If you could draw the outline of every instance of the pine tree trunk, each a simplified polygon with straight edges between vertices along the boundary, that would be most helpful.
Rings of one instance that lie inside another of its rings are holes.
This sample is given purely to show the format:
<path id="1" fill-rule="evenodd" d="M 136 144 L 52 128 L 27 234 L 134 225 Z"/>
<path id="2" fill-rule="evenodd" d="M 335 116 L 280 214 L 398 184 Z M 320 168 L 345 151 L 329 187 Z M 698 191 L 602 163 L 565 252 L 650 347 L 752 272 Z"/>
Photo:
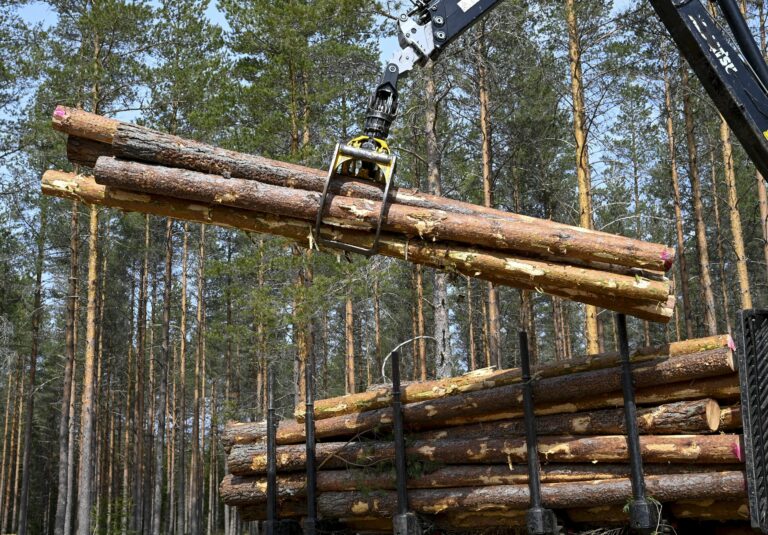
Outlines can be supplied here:
<path id="1" fill-rule="evenodd" d="M 729 294 L 727 286 L 727 282 L 725 264 L 725 253 L 723 247 L 723 237 L 721 227 L 721 223 L 719 206 L 720 200 L 718 193 L 718 180 L 715 162 L 715 154 L 713 149 L 710 153 L 710 163 L 712 178 L 713 206 L 716 234 L 720 282 L 720 286 L 723 302 L 723 314 L 726 324 L 726 329 L 729 334 L 733 333 L 731 324 L 730 311 Z"/>
<path id="2" fill-rule="evenodd" d="M 108 254 L 102 254 L 99 278 L 97 335 L 96 370 L 94 385 L 95 398 L 94 403 L 94 419 L 96 432 L 93 437 L 93 445 L 95 452 L 95 469 L 94 484 L 96 501 L 94 515 L 95 523 L 91 528 L 100 532 L 103 518 L 102 508 L 104 504 L 105 476 L 106 472 L 105 463 L 107 457 L 105 453 L 106 435 L 109 418 L 110 411 L 109 407 L 102 407 L 102 404 L 108 404 L 109 380 L 109 373 L 107 373 L 105 386 L 103 379 L 104 360 L 104 328 L 103 330 L 106 298 L 106 286 L 108 262 Z M 110 227 L 108 218 L 104 239 L 104 243 L 108 244 L 110 239 Z M 107 364 L 107 368 L 112 369 Z"/>
<path id="3" fill-rule="evenodd" d="M 45 238 L 47 230 L 47 201 L 43 199 L 40 208 L 40 224 L 37 237 L 37 251 L 35 263 L 35 286 L 31 326 L 31 347 L 29 357 L 28 381 L 29 385 L 24 411 L 24 430 L 21 493 L 19 497 L 19 519 L 18 534 L 26 535 L 28 528 L 28 509 L 30 478 L 30 461 L 32 446 L 32 431 L 35 395 L 37 364 L 40 342 L 40 331 L 42 320 L 42 280 L 45 256 Z"/>
<path id="4" fill-rule="evenodd" d="M 26 376 L 24 370 L 23 362 L 21 360 L 19 364 L 18 394 L 16 404 L 18 408 L 18 413 L 15 419 L 14 438 L 15 442 L 14 449 L 14 476 L 11 494 L 13 496 L 12 507 L 10 511 L 10 532 L 18 532 L 18 518 L 19 490 L 21 474 L 22 454 L 22 441 L 23 423 L 21 419 L 23 412 L 21 408 L 24 404 L 26 388 Z"/>
<path id="5" fill-rule="evenodd" d="M 173 220 L 169 218 L 166 224 L 166 250 L 163 301 L 163 311 L 162 326 L 163 332 L 162 347 L 160 355 L 161 361 L 157 362 L 156 369 L 157 376 L 156 429 L 156 435 L 154 447 L 155 460 L 154 473 L 154 489 L 152 509 L 152 535 L 160 535 L 162 520 L 163 486 L 163 455 L 165 436 L 166 394 L 167 380 L 167 367 L 171 357 L 170 323 L 171 319 L 171 298 L 173 247 Z"/>
<path id="6" fill-rule="evenodd" d="M 672 100 L 670 76 L 665 54 L 663 69 L 664 74 L 665 94 L 666 122 L 671 179 L 674 197 L 674 207 L 678 253 L 678 262 L 680 273 L 683 313 L 683 320 L 688 339 L 693 337 L 690 294 L 688 284 L 689 279 L 685 254 L 685 247 L 682 208 L 676 152 L 676 144 L 673 120 L 674 112 Z M 688 103 L 686 105 L 686 125 L 689 114 Z M 686 76 L 686 72 L 683 68 L 683 75 Z"/>
<path id="7" fill-rule="evenodd" d="M 186 412 L 186 348 L 187 326 L 187 284 L 189 224 L 185 222 L 183 229 L 181 288 L 181 312 L 179 337 L 180 341 L 179 388 L 179 411 L 177 419 L 179 428 L 179 456 L 178 495 L 178 515 L 176 525 L 178 532 L 182 535 L 187 534 L 187 513 L 188 501 L 186 485 Z"/>
<path id="8" fill-rule="evenodd" d="M 456 367 L 451 353 L 448 308 L 448 288 L 447 273 L 438 270 L 434 275 L 433 301 L 434 319 L 434 336 L 436 340 L 436 377 L 451 377 Z M 430 62 L 425 69 L 425 80 L 426 124 L 425 129 L 427 160 L 427 181 L 429 192 L 433 195 L 442 196 L 441 177 L 441 153 L 436 129 L 438 106 L 437 92 L 434 76 L 434 66 Z"/>
<path id="9" fill-rule="evenodd" d="M 14 457 L 14 443 L 16 419 L 18 411 L 16 401 L 16 391 L 18 387 L 20 372 L 16 370 L 10 373 L 7 385 L 7 410 L 10 420 L 6 436 L 4 434 L 2 478 L 2 485 L 0 488 L 0 496 L 2 499 L 2 504 L 0 508 L 0 532 L 7 531 L 8 527 L 8 512 L 10 509 L 10 502 L 11 498 L 10 487 L 13 471 L 12 461 Z M 18 368 L 21 363 L 17 363 Z"/>
<path id="10" fill-rule="evenodd" d="M 77 359 L 75 358 L 72 367 L 72 373 L 73 379 L 71 383 L 70 400 L 68 410 L 68 418 L 69 422 L 68 431 L 68 441 L 69 445 L 66 466 L 67 470 L 66 481 L 66 503 L 63 534 L 66 535 L 71 533 L 73 520 L 75 501 L 74 499 L 75 473 L 76 466 L 75 457 L 77 433 L 77 410 L 76 403 L 77 385 L 76 378 Z M 78 345 L 78 333 L 79 313 L 80 309 L 79 302 L 79 289 L 78 291 L 78 301 L 75 305 L 75 324 L 73 341 L 76 352 Z"/>
<path id="11" fill-rule="evenodd" d="M 195 356 L 195 372 L 193 398 L 193 413 L 191 447 L 190 457 L 191 457 L 189 476 L 190 480 L 189 485 L 188 505 L 189 511 L 189 528 L 192 533 L 199 533 L 201 529 L 201 523 L 202 489 L 200 484 L 201 464 L 201 425 L 203 380 L 205 323 L 205 235 L 206 225 L 201 225 L 199 243 L 197 285 L 198 294 L 197 299 L 197 336 Z"/>
<path id="12" fill-rule="evenodd" d="M 2 458 L 0 458 L 0 532 L 4 531 L 5 526 L 3 521 L 5 517 L 5 511 L 7 507 L 9 497 L 5 491 L 7 481 L 10 475 L 10 459 L 11 457 L 9 447 L 10 439 L 9 432 L 12 433 L 13 429 L 12 421 L 14 417 L 15 411 L 11 408 L 15 400 L 12 395 L 15 385 L 15 373 L 11 371 L 8 375 L 6 385 L 6 398 L 3 431 L 3 435 Z"/>
<path id="13" fill-rule="evenodd" d="M 704 296 L 704 321 L 708 335 L 717 334 L 717 325 L 714 296 L 709 268 L 709 252 L 706 234 L 706 226 L 704 222 L 700 175 L 698 165 L 698 156 L 691 105 L 687 67 L 683 67 L 682 71 L 683 81 L 683 87 L 685 92 L 684 101 L 687 137 L 689 156 L 691 189 L 699 265 L 701 285 Z"/>
<path id="14" fill-rule="evenodd" d="M 485 295 L 481 295 L 482 319 L 482 329 L 483 351 L 485 367 L 489 368 L 494 365 L 491 354 L 489 331 L 489 321 L 488 304 Z"/>
<path id="15" fill-rule="evenodd" d="M 745 310 L 752 308 L 752 302 L 745 246 L 743 236 L 741 217 L 739 211 L 739 203 L 733 157 L 733 148 L 730 138 L 730 130 L 725 120 L 721 118 L 720 135 L 725 173 L 725 179 L 734 252 L 736 259 L 737 275 L 739 286 L 740 309 Z"/>
<path id="16" fill-rule="evenodd" d="M 467 311 L 468 333 L 468 346 L 469 358 L 468 367 L 471 372 L 477 369 L 477 360 L 474 328 L 473 293 L 473 279 L 470 277 L 466 277 L 467 289 Z"/>
<path id="17" fill-rule="evenodd" d="M 378 276 L 374 275 L 375 277 L 373 284 L 373 310 L 374 332 L 374 349 L 375 353 L 374 358 L 374 377 L 380 377 L 383 361 L 381 331 L 380 302 L 380 289 Z M 369 388 L 372 383 L 369 380 Z"/>
<path id="18" fill-rule="evenodd" d="M 579 194 L 580 223 L 582 227 L 590 229 L 593 227 L 592 213 L 590 163 L 587 143 L 588 133 L 584 100 L 583 76 L 581 61 L 581 45 L 576 13 L 576 0 L 566 0 L 566 14 L 569 38 L 569 56 L 573 105 L 574 127 L 574 135 L 576 146 L 577 177 Z M 597 312 L 597 308 L 588 304 L 585 308 L 586 324 L 586 339 L 587 353 L 594 354 L 599 353 L 599 342 Z"/>
<path id="19" fill-rule="evenodd" d="M 73 201 L 70 223 L 70 270 L 68 284 L 68 293 L 66 301 L 65 354 L 65 361 L 59 432 L 59 455 L 57 499 L 54 528 L 54 535 L 64 535 L 64 524 L 67 506 L 67 495 L 68 453 L 71 446 L 69 439 L 69 409 L 73 378 L 73 367 L 76 349 L 75 345 L 76 327 L 75 309 L 78 298 L 79 227 L 79 203 Z"/>
<path id="20" fill-rule="evenodd" d="M 423 337 L 426 335 L 424 307 L 424 294 L 423 271 L 422 266 L 418 265 L 415 268 L 416 302 L 416 321 L 417 331 L 416 336 L 419 338 L 417 342 L 418 353 L 418 367 L 416 362 L 414 362 L 414 380 L 427 381 L 427 360 L 426 339 Z M 418 370 L 418 376 L 416 372 L 416 369 Z"/>
<path id="21" fill-rule="evenodd" d="M 135 300 L 136 286 L 135 278 L 131 277 L 129 328 L 130 336 L 128 342 L 126 367 L 129 372 L 125 386 L 126 390 L 125 401 L 122 413 L 124 414 L 123 441 L 122 453 L 123 469 L 122 477 L 123 481 L 121 512 L 121 535 L 127 535 L 130 530 L 133 517 L 131 513 L 129 504 L 132 492 L 132 481 L 131 477 L 132 471 L 132 435 L 134 431 L 133 412 L 133 375 L 135 352 L 133 341 Z"/>
<path id="22" fill-rule="evenodd" d="M 81 405 L 79 480 L 78 484 L 77 535 L 90 535 L 93 475 L 93 451 L 92 442 L 94 431 L 93 411 L 94 401 L 94 369 L 97 346 L 97 315 L 99 251 L 98 242 L 99 225 L 98 221 L 99 211 L 98 207 L 92 206 L 90 213 L 90 227 L 88 274 L 88 298 L 86 328 L 86 345 L 83 386 Z"/>
<path id="23" fill-rule="evenodd" d="M 264 324 L 260 315 L 257 320 L 256 337 L 258 361 L 259 367 L 257 381 L 257 395 L 260 414 L 264 416 L 267 410 L 267 371 L 268 367 L 267 352 L 267 342 Z M 263 290 L 265 283 L 264 239 L 260 238 L 258 245 L 258 262 L 257 281 L 259 292 Z"/>
<path id="24" fill-rule="evenodd" d="M 493 164 L 492 137 L 490 111 L 490 100 L 486 62 L 487 58 L 487 52 L 485 42 L 485 23 L 480 23 L 476 48 L 477 81 L 480 107 L 480 126 L 482 138 L 482 170 L 484 205 L 489 208 L 493 207 Z M 491 355 L 491 360 L 497 367 L 502 368 L 501 353 L 500 315 L 498 297 L 498 290 L 492 282 L 487 284 L 488 298 L 489 348 Z"/>
<path id="25" fill-rule="evenodd" d="M 166 508 L 167 514 L 166 527 L 169 534 L 175 534 L 176 510 L 176 480 L 175 476 L 176 466 L 177 422 L 175 417 L 177 413 L 177 384 L 176 380 L 177 374 L 178 358 L 177 349 L 172 340 L 173 349 L 171 354 L 172 359 L 168 366 L 167 378 L 166 381 L 170 381 L 170 390 L 167 402 L 166 419 L 167 424 L 166 429 L 166 473 L 167 497 Z"/>
<path id="26" fill-rule="evenodd" d="M 348 288 L 345 303 L 345 338 L 346 358 L 345 365 L 346 387 L 345 391 L 348 395 L 356 392 L 356 375 L 355 358 L 354 335 L 354 313 L 351 292 Z"/>

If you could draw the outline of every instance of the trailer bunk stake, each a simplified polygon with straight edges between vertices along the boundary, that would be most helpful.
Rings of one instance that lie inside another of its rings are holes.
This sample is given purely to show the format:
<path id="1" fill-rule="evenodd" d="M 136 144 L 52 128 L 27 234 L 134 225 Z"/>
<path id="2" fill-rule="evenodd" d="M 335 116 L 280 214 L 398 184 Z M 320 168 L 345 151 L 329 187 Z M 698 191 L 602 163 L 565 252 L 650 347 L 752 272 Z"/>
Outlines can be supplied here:
<path id="1" fill-rule="evenodd" d="M 627 322 L 625 314 L 616 314 L 616 324 L 622 372 L 622 387 L 624 402 L 625 422 L 627 433 L 627 442 L 630 460 L 630 477 L 633 495 L 629 505 L 630 527 L 634 532 L 646 535 L 656 532 L 659 525 L 659 512 L 657 508 L 646 496 L 646 490 L 640 446 L 635 397 L 635 391 L 631 367 L 627 329 Z"/>
<path id="2" fill-rule="evenodd" d="M 531 535 L 556 535 L 559 529 L 557 519 L 553 510 L 542 507 L 540 472 L 540 462 L 538 456 L 538 445 L 532 381 L 530 370 L 530 358 L 527 334 L 525 331 L 519 331 L 519 341 L 523 382 L 524 416 L 526 439 L 528 474 L 528 483 L 530 498 L 530 506 L 526 516 L 527 532 Z"/>

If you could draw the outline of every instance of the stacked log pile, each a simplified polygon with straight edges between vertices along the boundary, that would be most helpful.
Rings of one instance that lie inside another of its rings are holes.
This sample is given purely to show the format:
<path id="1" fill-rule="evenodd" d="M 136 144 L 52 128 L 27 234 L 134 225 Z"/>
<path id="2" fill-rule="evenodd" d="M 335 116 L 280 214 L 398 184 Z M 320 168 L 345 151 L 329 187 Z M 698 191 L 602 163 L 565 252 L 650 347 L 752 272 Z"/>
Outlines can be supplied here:
<path id="1" fill-rule="evenodd" d="M 403 389 L 411 509 L 439 527 L 466 528 L 520 525 L 525 522 L 528 494 L 520 369 L 478 371 L 458 378 L 409 384 Z M 740 432 L 739 387 L 731 338 L 723 335 L 635 351 L 632 355 L 638 405 L 638 422 L 649 495 L 664 504 L 665 512 L 680 518 L 743 519 L 746 512 L 746 484 Z M 534 383 L 544 502 L 575 523 L 609 523 L 627 521 L 622 509 L 631 495 L 618 355 L 608 353 L 536 367 Z M 318 511 L 323 518 L 343 521 L 352 529 L 374 531 L 391 529 L 390 519 L 396 508 L 390 388 L 383 387 L 363 393 L 316 401 Z M 223 437 L 230 472 L 219 485 L 223 502 L 238 507 L 244 520 L 264 520 L 266 512 L 266 423 L 229 423 Z M 305 474 L 304 413 L 298 410 L 295 419 L 281 421 L 277 431 L 277 461 L 280 516 L 301 518 L 305 511 Z"/>
<path id="2" fill-rule="evenodd" d="M 382 228 L 380 254 L 528 290 L 538 291 L 610 309 L 653 321 L 666 322 L 673 316 L 674 300 L 665 274 L 674 261 L 674 251 L 664 246 L 468 204 L 401 188 L 390 193 Z M 67 152 L 71 162 L 93 168 L 93 177 L 50 171 L 43 178 L 43 193 L 117 208 L 239 228 L 288 237 L 308 247 L 316 246 L 311 232 L 320 206 L 325 172 L 225 150 L 78 110 L 59 106 L 53 114 L 53 127 L 68 134 Z M 322 237 L 363 247 L 370 247 L 383 199 L 382 189 L 372 182 L 335 177 L 323 217 Z"/>

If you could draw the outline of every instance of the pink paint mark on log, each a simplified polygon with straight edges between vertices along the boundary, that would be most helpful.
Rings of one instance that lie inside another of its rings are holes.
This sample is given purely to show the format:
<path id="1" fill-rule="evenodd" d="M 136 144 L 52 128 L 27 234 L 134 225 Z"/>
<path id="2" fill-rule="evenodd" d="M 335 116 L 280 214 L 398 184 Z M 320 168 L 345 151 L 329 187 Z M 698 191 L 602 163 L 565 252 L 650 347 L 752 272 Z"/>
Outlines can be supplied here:
<path id="1" fill-rule="evenodd" d="M 62 118 L 67 116 L 67 114 L 66 109 L 62 106 L 57 106 L 54 112 L 54 116 L 56 117 L 60 117 Z"/>
<path id="2" fill-rule="evenodd" d="M 731 336 L 729 335 L 728 334 L 727 343 L 728 347 L 733 351 L 736 351 L 736 346 L 735 342 Z"/>
<path id="3" fill-rule="evenodd" d="M 665 271 L 668 271 L 672 266 L 674 262 L 674 255 L 669 252 L 668 250 L 664 250 L 661 255 L 661 259 L 662 259 L 664 263 L 664 267 Z"/>
<path id="4" fill-rule="evenodd" d="M 743 462 L 744 460 L 742 453 L 741 445 L 739 439 L 732 444 L 732 451 L 734 455 L 738 460 Z"/>

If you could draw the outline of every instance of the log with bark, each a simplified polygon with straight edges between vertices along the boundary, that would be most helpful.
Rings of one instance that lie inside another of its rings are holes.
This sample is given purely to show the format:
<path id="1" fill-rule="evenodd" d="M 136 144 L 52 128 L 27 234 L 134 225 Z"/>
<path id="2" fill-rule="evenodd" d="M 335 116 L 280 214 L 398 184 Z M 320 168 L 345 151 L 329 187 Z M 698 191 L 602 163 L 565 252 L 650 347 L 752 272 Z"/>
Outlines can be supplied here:
<path id="1" fill-rule="evenodd" d="M 414 464 L 406 482 L 409 489 L 452 488 L 528 484 L 528 473 L 526 465 L 462 465 L 433 467 L 428 469 Z M 371 489 L 396 490 L 394 470 L 378 470 L 350 469 L 346 470 L 320 470 L 317 475 L 317 492 L 364 492 Z M 629 464 L 599 464 L 546 464 L 542 466 L 541 483 L 585 482 L 630 477 Z M 265 476 L 240 476 L 228 474 L 223 479 L 219 487 L 219 494 L 224 503 L 231 506 L 256 505 L 266 503 L 267 480 Z M 743 470 L 743 465 L 650 464 L 643 468 L 647 475 L 695 474 Z M 279 499 L 283 502 L 306 498 L 306 479 L 303 473 L 282 473 L 277 481 Z"/>
<path id="2" fill-rule="evenodd" d="M 635 293 L 645 291 L 657 282 L 627 275 L 611 273 L 594 269 L 518 257 L 459 244 L 410 239 L 389 233 L 383 233 L 379 242 L 379 254 L 486 280 L 496 284 L 509 285 L 533 291 L 544 291 L 553 295 L 621 312 L 640 318 L 658 322 L 667 322 L 673 315 L 675 299 L 672 295 L 662 300 L 616 296 L 614 287 L 621 286 Z M 313 247 L 312 222 L 302 219 L 272 215 L 214 204 L 191 202 L 187 200 L 107 187 L 97 184 L 93 178 L 64 172 L 47 171 L 42 178 L 42 190 L 44 194 L 115 208 L 281 236 L 291 239 L 306 247 Z M 372 233 L 348 228 L 323 226 L 321 232 L 324 237 L 363 247 L 371 246 Z M 573 280 L 585 281 L 585 288 L 574 285 Z M 656 295 L 651 288 L 649 295 Z"/>
<path id="3" fill-rule="evenodd" d="M 54 128 L 75 137 L 99 142 L 84 148 L 82 141 L 78 150 L 69 150 L 69 158 L 93 168 L 99 156 L 116 156 L 122 159 L 148 163 L 258 182 L 265 184 L 315 192 L 322 192 L 326 172 L 227 150 L 166 134 L 143 127 L 92 114 L 78 109 L 58 106 L 53 113 L 52 122 Z M 537 227 L 534 241 L 538 244 L 546 241 L 548 245 L 541 250 L 547 254 L 566 254 L 570 257 L 579 258 L 583 250 L 586 258 L 602 264 L 613 264 L 664 272 L 668 271 L 674 262 L 675 250 L 664 246 L 516 214 L 426 194 L 413 190 L 394 188 L 389 200 L 393 206 L 401 206 L 490 220 L 505 226 L 497 228 L 493 234 L 509 231 L 515 233 L 514 227 L 524 228 L 531 224 Z M 336 196 L 362 199 L 377 202 L 382 201 L 382 188 L 369 182 L 352 179 L 341 179 L 334 182 L 331 192 Z"/>
<path id="4" fill-rule="evenodd" d="M 750 520 L 749 507 L 745 499 L 736 499 L 730 500 L 716 499 L 696 500 L 681 501 L 671 504 L 671 510 L 675 517 L 680 518 L 688 518 L 723 521 L 736 520 Z"/>
<path id="5" fill-rule="evenodd" d="M 730 464 L 744 462 L 740 435 L 679 435 L 649 436 L 640 436 L 641 452 L 646 463 Z M 446 464 L 491 464 L 525 462 L 526 458 L 526 447 L 524 438 L 503 439 L 491 438 L 487 439 L 466 439 L 411 441 L 406 448 L 410 462 L 434 462 Z M 626 436 L 554 437 L 541 436 L 539 440 L 539 452 L 542 462 L 624 462 L 628 460 Z M 316 452 L 318 469 L 339 469 L 351 467 L 370 467 L 389 464 L 394 458 L 393 442 L 361 442 L 318 442 Z M 267 461 L 266 446 L 262 444 L 234 445 L 228 457 L 228 472 L 237 475 L 256 475 L 266 473 Z M 277 455 L 277 470 L 283 472 L 299 471 L 305 468 L 306 453 L 304 445 L 278 446 Z"/>
<path id="6" fill-rule="evenodd" d="M 664 323 L 671 318 L 674 301 L 665 274 L 675 254 L 667 247 L 472 205 L 406 191 L 394 191 L 387 204 L 381 253 L 519 288 L 540 291 Z M 58 107 L 53 116 L 54 127 L 74 136 L 68 151 L 73 161 L 94 165 L 99 182 L 119 189 L 211 206 L 225 205 L 235 209 L 305 222 L 303 231 L 290 237 L 312 248 L 314 242 L 307 231 L 317 216 L 324 174 L 314 170 L 219 149 L 73 109 Z M 339 180 L 332 190 L 324 217 L 326 231 L 342 242 L 369 247 L 383 199 L 381 190 L 376 185 L 357 180 Z M 284 221 L 267 231 L 284 236 L 287 231 Z"/>
<path id="7" fill-rule="evenodd" d="M 412 383 L 403 386 L 401 401 L 405 404 L 442 398 L 467 392 L 522 382 L 522 373 L 520 368 L 495 371 L 489 367 L 452 378 Z M 374 388 L 364 392 L 315 401 L 315 419 L 317 420 L 386 407 L 392 405 L 391 388 L 386 386 Z M 728 347 L 735 351 L 735 345 L 730 335 L 718 335 L 699 339 L 688 340 L 652 347 L 645 347 L 632 351 L 630 357 L 633 362 L 641 362 L 660 357 L 672 357 Z M 618 366 L 620 362 L 618 352 L 608 352 L 534 366 L 532 371 L 534 376 L 539 379 Z M 302 423 L 304 416 L 304 405 L 295 409 L 296 420 Z"/>
<path id="8" fill-rule="evenodd" d="M 553 271 L 560 265 L 570 267 L 574 265 L 592 267 L 597 271 L 624 273 L 628 278 L 616 277 L 609 283 L 607 274 L 601 286 L 606 293 L 634 299 L 666 300 L 669 295 L 669 282 L 662 277 L 643 278 L 630 271 L 613 269 L 603 261 L 613 236 L 607 235 L 593 242 L 571 238 L 564 240 L 561 228 L 554 232 L 547 230 L 548 221 L 514 222 L 412 207 L 394 203 L 388 206 L 381 228 L 386 232 L 431 242 L 440 241 L 468 244 L 492 251 L 512 253 L 510 258 L 517 260 L 520 255 L 549 262 Z M 97 182 L 106 186 L 209 204 L 216 204 L 279 216 L 294 217 L 314 222 L 321 203 L 321 193 L 219 175 L 124 160 L 103 156 L 98 159 L 93 172 Z M 381 209 L 381 202 L 342 196 L 330 196 L 323 217 L 324 223 L 332 226 L 371 232 L 375 230 Z M 546 284 L 545 274 L 537 275 L 530 270 L 529 276 L 541 284 Z M 594 283 L 592 278 L 585 277 L 578 283 L 585 284 Z M 570 269 L 570 276 L 578 276 L 582 270 Z M 543 271 L 545 263 L 531 265 Z M 634 248 L 623 239 L 621 247 Z M 586 263 L 574 263 L 575 258 Z"/>
<path id="9" fill-rule="evenodd" d="M 640 432 L 644 434 L 690 434 L 714 432 L 720 428 L 722 413 L 718 402 L 712 399 L 701 399 L 666 404 L 639 410 L 637 421 Z M 537 420 L 537 433 L 551 435 L 582 435 L 625 434 L 625 422 L 623 408 L 580 412 L 572 414 L 562 413 L 540 416 Z M 470 424 L 412 433 L 409 437 L 420 440 L 434 440 L 459 438 L 472 439 L 525 436 L 524 420 L 514 419 Z M 228 422 L 222 440 L 227 451 L 235 444 L 257 443 L 263 441 L 266 434 L 266 426 L 264 422 L 243 423 L 239 422 Z M 289 444 L 296 431 L 289 435 L 284 426 L 280 444 Z M 731 425 L 730 430 L 738 429 Z M 291 422 L 290 429 L 295 427 Z"/>
<path id="10" fill-rule="evenodd" d="M 646 405 L 650 406 L 677 401 L 713 398 L 720 402 L 731 403 L 738 399 L 740 395 L 739 379 L 737 373 L 723 376 L 650 387 L 641 389 L 636 392 L 636 402 L 640 405 Z M 536 415 L 541 416 L 589 411 L 612 407 L 617 408 L 623 406 L 624 400 L 621 392 L 612 392 L 607 394 L 559 403 L 551 403 L 536 407 Z M 446 427 L 498 421 L 519 418 L 523 415 L 522 408 L 479 415 L 471 419 L 461 417 L 449 418 L 444 422 Z"/>
<path id="11" fill-rule="evenodd" d="M 409 507 L 418 514 L 432 515 L 450 512 L 480 512 L 490 515 L 499 512 L 523 510 L 529 506 L 528 485 L 501 485 L 488 487 L 414 490 L 409 492 Z M 695 474 L 650 475 L 646 479 L 648 494 L 661 502 L 714 499 L 726 501 L 743 500 L 746 490 L 746 475 L 741 471 L 729 471 Z M 623 506 L 632 495 L 631 484 L 628 478 L 596 481 L 588 484 L 577 482 L 543 484 L 541 489 L 544 506 L 555 509 L 566 509 L 616 505 Z M 333 492 L 321 493 L 318 497 L 318 511 L 324 518 L 390 517 L 396 511 L 396 493 L 389 491 L 374 491 L 370 492 Z M 306 509 L 301 501 L 282 503 L 280 512 L 289 516 L 302 515 Z M 240 507 L 241 515 L 252 520 L 264 518 L 265 506 Z"/>
<path id="12" fill-rule="evenodd" d="M 720 428 L 721 418 L 721 411 L 719 403 L 711 398 L 699 400 L 678 402 L 638 410 L 637 421 L 640 434 L 693 434 L 714 432 Z M 550 435 L 565 434 L 576 435 L 627 434 L 623 408 L 580 412 L 572 414 L 556 414 L 539 417 L 536 421 L 537 433 L 541 435 Z M 493 422 L 483 422 L 462 426 L 449 427 L 428 431 L 412 433 L 410 437 L 421 440 L 433 440 L 459 438 L 480 438 L 518 436 L 525 436 L 524 420 L 516 419 Z"/>
<path id="13" fill-rule="evenodd" d="M 403 415 L 408 429 L 431 429 L 465 424 L 500 415 L 497 419 L 520 418 L 522 409 L 522 384 L 511 384 L 428 401 L 403 405 Z M 735 369 L 732 349 L 727 347 L 671 358 L 663 357 L 633 365 L 633 374 L 636 387 L 642 389 L 648 387 L 658 388 L 663 385 L 733 374 Z M 547 413 L 571 413 L 581 410 L 580 404 L 588 403 L 597 396 L 621 391 L 621 374 L 619 368 L 614 367 L 542 379 L 534 384 L 538 413 L 547 410 L 547 404 L 558 404 L 556 409 Z M 316 434 L 319 440 L 336 437 L 350 437 L 367 431 L 387 429 L 392 423 L 392 409 L 385 408 L 316 421 Z M 296 444 L 305 441 L 305 426 L 295 421 L 283 421 L 277 430 L 278 444 Z M 233 432 L 225 431 L 225 444 L 259 440 L 258 429 L 252 426 L 246 434 L 241 426 Z M 600 399 L 589 408 L 605 408 L 613 397 Z M 591 398 L 583 398 L 588 392 Z M 619 406 L 623 399 L 619 394 Z"/>

